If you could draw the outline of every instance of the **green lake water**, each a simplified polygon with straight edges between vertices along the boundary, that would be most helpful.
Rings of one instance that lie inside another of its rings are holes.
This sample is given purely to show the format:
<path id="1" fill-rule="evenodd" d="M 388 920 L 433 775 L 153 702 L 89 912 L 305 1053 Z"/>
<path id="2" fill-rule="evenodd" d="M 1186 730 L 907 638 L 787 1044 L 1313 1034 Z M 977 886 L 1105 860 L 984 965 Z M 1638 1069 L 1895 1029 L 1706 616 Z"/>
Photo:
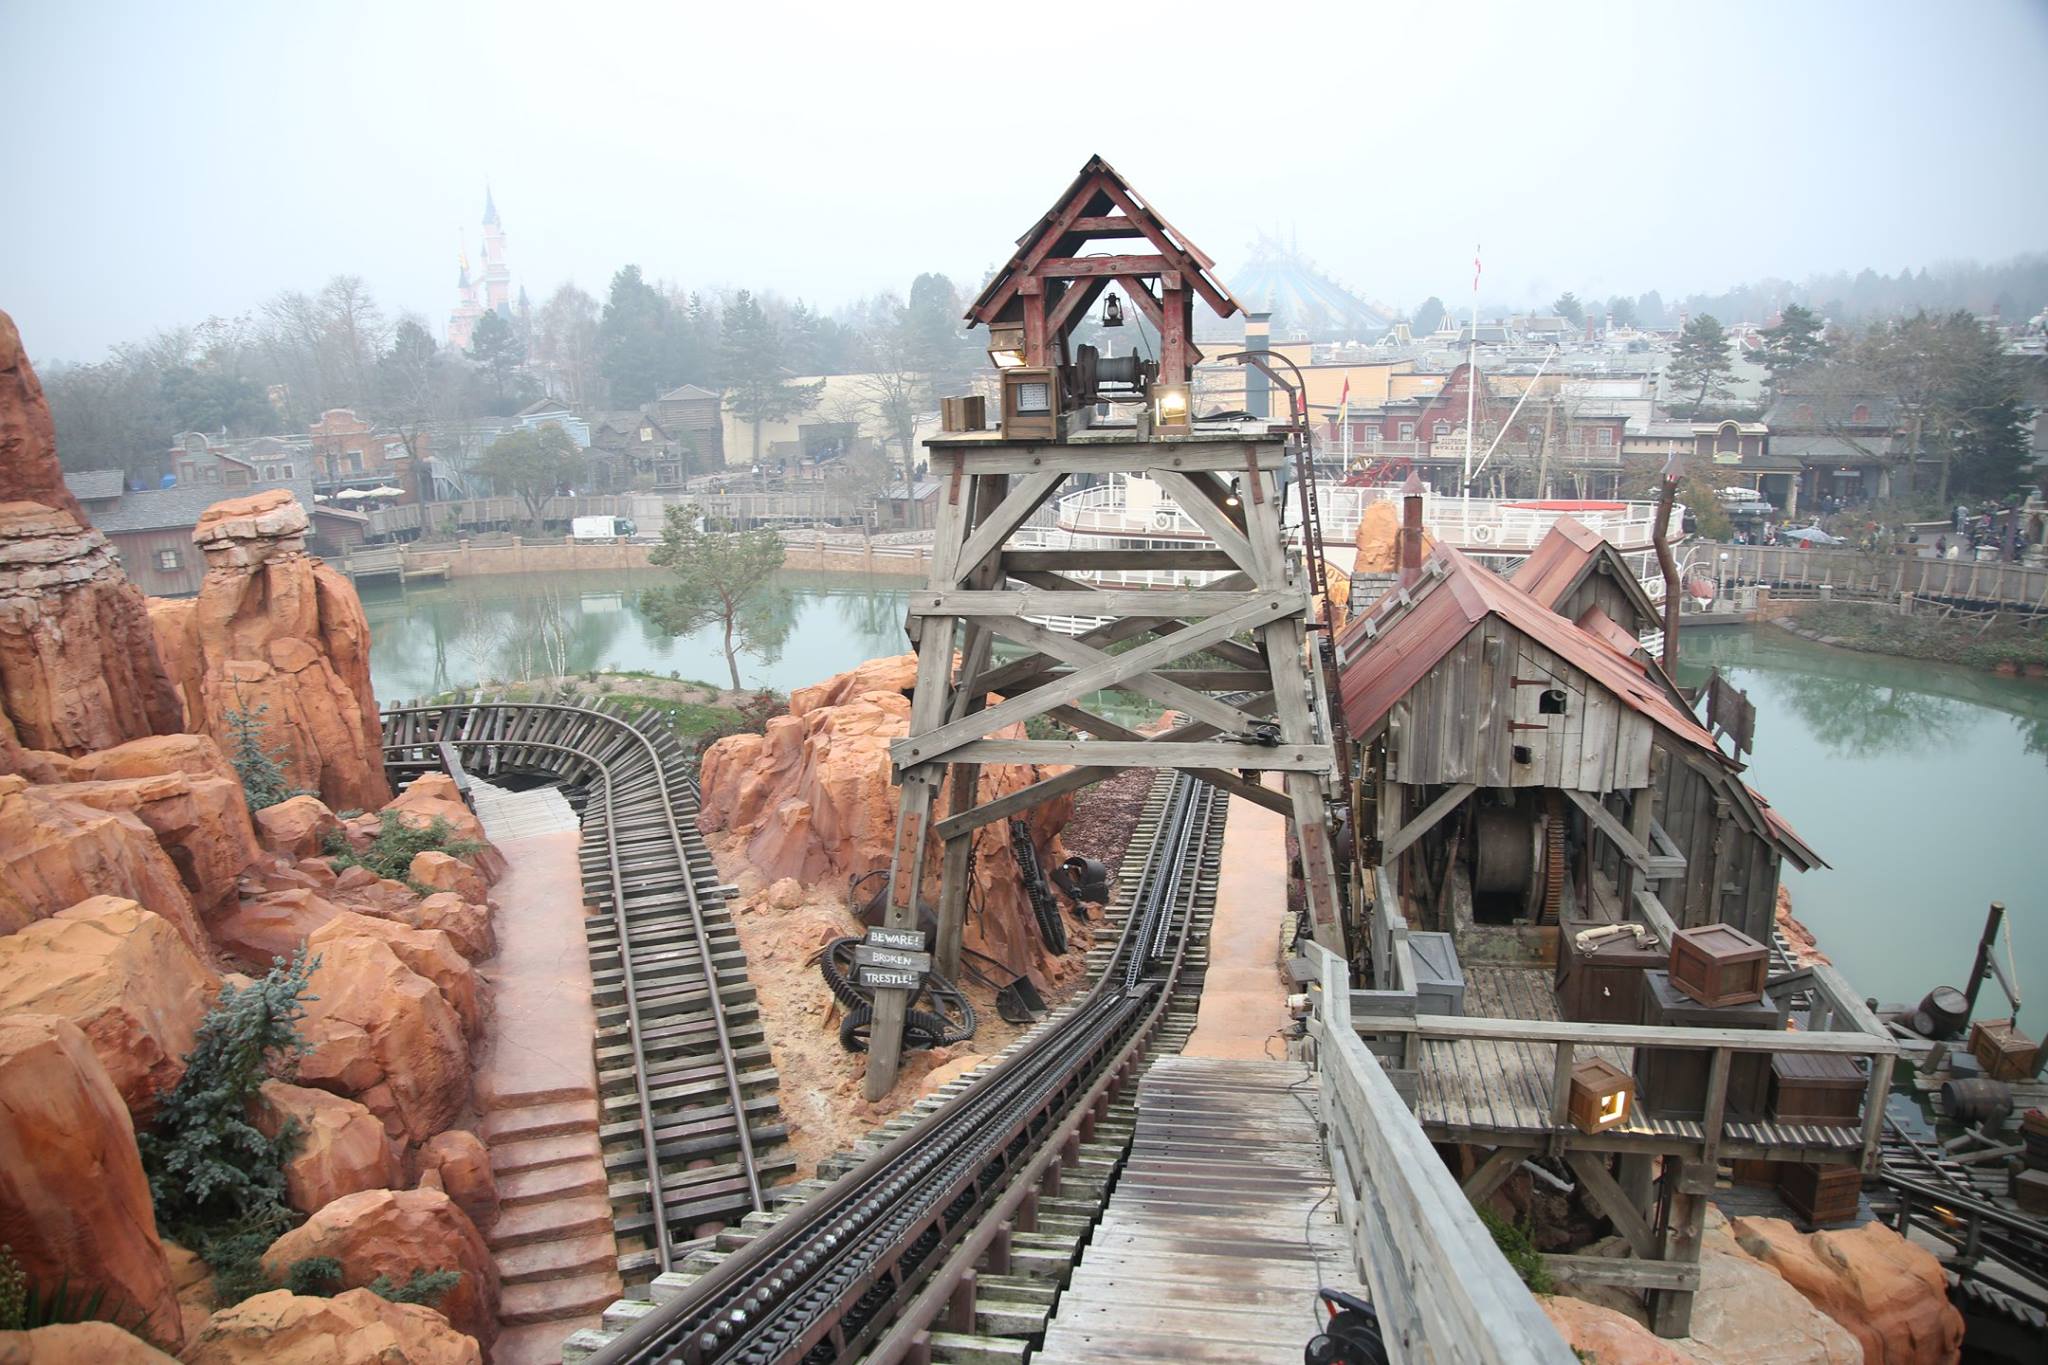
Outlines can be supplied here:
<path id="1" fill-rule="evenodd" d="M 1714 665 L 1747 692 L 1757 709 L 1755 746 L 1747 778 L 1832 866 L 1803 874 L 1786 873 L 1795 912 L 1859 991 L 1887 1002 L 1915 1002 L 1935 984 L 1963 985 L 1990 900 L 2006 903 L 2020 984 L 2036 1036 L 2048 1022 L 2048 702 L 2048 685 L 1936 664 L 1851 652 L 1812 644 L 1775 627 L 1698 629 L 1683 636 L 1681 676 L 1696 685 Z M 1994 1018 L 2006 1012 L 1996 984 L 1987 984 L 1978 1012 Z"/>
<path id="2" fill-rule="evenodd" d="M 1988 901 L 2002 898 L 2009 909 L 2021 985 L 2039 999 L 2022 1017 L 2048 1023 L 2048 686 L 1937 665 L 1827 649 L 1771 628 L 1698 630 L 1685 636 L 1683 673 L 1694 684 L 1716 665 L 1747 691 L 1757 708 L 1756 746 L 1748 778 L 1833 866 L 1787 877 L 1797 912 L 1862 993 L 1890 1001 L 1916 1000 L 1936 983 L 1962 984 Z M 661 634 L 638 610 L 639 593 L 663 580 L 657 572 L 479 577 L 427 588 L 365 588 L 375 691 L 386 702 L 520 676 L 617 668 L 722 682 L 726 667 L 710 631 L 679 639 Z M 787 689 L 812 683 L 866 659 L 908 650 L 902 630 L 907 579 L 788 574 L 786 606 L 768 624 L 780 647 L 740 662 L 745 685 Z"/>

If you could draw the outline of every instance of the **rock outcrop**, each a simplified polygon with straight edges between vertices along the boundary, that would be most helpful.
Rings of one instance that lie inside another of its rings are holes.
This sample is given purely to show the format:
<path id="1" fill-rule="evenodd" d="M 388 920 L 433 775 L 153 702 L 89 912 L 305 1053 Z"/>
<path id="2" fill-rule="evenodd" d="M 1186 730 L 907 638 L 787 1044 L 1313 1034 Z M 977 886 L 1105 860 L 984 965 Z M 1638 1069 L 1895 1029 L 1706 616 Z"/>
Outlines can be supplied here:
<path id="1" fill-rule="evenodd" d="M 103 1312 L 128 1315 L 150 1339 L 174 1349 L 184 1341 L 182 1320 L 127 1107 L 82 1030 L 61 1016 L 21 1014 L 0 1019 L 0 1236 L 33 1284 L 105 1288 Z"/>
<path id="2" fill-rule="evenodd" d="M 241 785 L 231 778 L 172 772 L 112 780 L 73 782 L 47 786 L 44 796 L 104 810 L 131 813 L 156 836 L 202 916 L 212 915 L 235 896 L 239 876 L 259 853 Z"/>
<path id="3" fill-rule="evenodd" d="M 391 1303 L 365 1289 L 353 1289 L 331 1298 L 296 1296 L 283 1289 L 257 1295 L 214 1314 L 183 1357 L 185 1365 L 274 1365 L 281 1361 L 300 1365 L 482 1365 L 478 1342 L 456 1330 L 440 1312 L 422 1306 Z"/>
<path id="4" fill-rule="evenodd" d="M 340 1262 L 342 1282 L 350 1289 L 365 1287 L 381 1275 L 402 1286 L 418 1271 L 451 1270 L 459 1272 L 461 1279 L 435 1305 L 454 1327 L 488 1345 L 496 1335 L 499 1306 L 499 1281 L 497 1267 L 476 1227 L 445 1192 L 421 1189 L 406 1191 L 377 1190 L 348 1196 L 325 1206 L 299 1227 L 282 1235 L 263 1255 L 265 1270 L 279 1280 L 293 1262 L 310 1257 L 331 1257 Z"/>
<path id="5" fill-rule="evenodd" d="M 365 937 L 384 942 L 407 968 L 432 982 L 461 1021 L 465 1036 L 474 1039 L 481 1025 L 481 1003 L 476 975 L 468 960 L 459 952 L 450 936 L 438 930 L 417 929 L 397 921 L 344 911 L 313 932 L 307 943 L 312 953 L 323 953 L 327 944 L 349 937 Z"/>
<path id="6" fill-rule="evenodd" d="M 792 692 L 789 715 L 770 720 L 763 735 L 733 735 L 712 746 L 702 761 L 702 828 L 738 836 L 747 862 L 765 884 L 787 876 L 805 884 L 837 882 L 889 865 L 898 802 L 890 781 L 889 742 L 907 733 L 915 655 L 871 661 L 814 687 Z M 1046 954 L 1008 844 L 1006 827 L 999 823 L 978 833 L 974 895 L 981 912 L 967 925 L 965 943 L 1017 972 L 1036 971 L 1044 982 L 1073 972 L 1073 959 Z M 1071 810 L 1071 800 L 1062 796 L 1032 809 L 1028 817 L 1042 864 L 1049 866 L 1061 860 L 1057 837 Z M 991 800 L 1059 770 L 1022 766 L 984 767 L 980 779 L 980 799 Z M 925 877 L 935 898 L 939 851 L 934 840 Z"/>
<path id="7" fill-rule="evenodd" d="M 275 959 L 291 959 L 313 933 L 344 911 L 344 907 L 318 892 L 302 887 L 244 897 L 235 908 L 213 925 L 213 936 L 223 952 L 255 971 L 267 970 Z"/>
<path id="8" fill-rule="evenodd" d="M 67 513 L 82 524 L 86 515 L 64 483 L 57 456 L 54 421 L 39 380 L 28 358 L 16 324 L 4 310 L 0 310 L 0 487 L 8 498 L 25 500 Z"/>
<path id="9" fill-rule="evenodd" d="M 434 929 L 447 933 L 463 956 L 472 962 L 481 961 L 496 954 L 496 942 L 488 904 L 467 901 L 455 894 L 443 892 L 428 896 L 401 917 L 403 921 L 421 929 Z"/>
<path id="10" fill-rule="evenodd" d="M 384 940 L 361 934 L 345 934 L 319 944 L 320 964 L 309 979 L 307 1014 L 301 1030 L 310 1047 L 298 1067 L 301 1083 L 359 1100 L 378 1116 L 390 1136 L 415 1144 L 449 1127 L 466 1106 L 470 1091 L 469 1060 L 460 1018 L 432 981 L 412 971 Z"/>
<path id="11" fill-rule="evenodd" d="M 80 754 L 138 737 L 180 728 L 182 713 L 158 655 L 144 596 L 126 576 L 105 537 L 68 513 L 32 502 L 0 501 L 0 769 L 19 771 L 22 749 Z"/>
<path id="12" fill-rule="evenodd" d="M 207 558 L 207 575 L 195 600 L 154 604 L 151 615 L 163 657 L 182 698 L 187 727 L 230 741 L 229 712 L 262 713 L 266 744 L 278 748 L 291 783 L 317 793 L 331 809 L 371 809 L 390 799 L 381 760 L 381 732 L 369 678 L 369 633 L 359 600 L 346 578 L 305 552 L 308 515 L 287 490 L 272 490 L 216 504 L 202 514 L 193 538 Z"/>
<path id="13" fill-rule="evenodd" d="M 198 957 L 209 960 L 211 951 L 180 873 L 147 824 L 125 809 L 104 810 L 51 795 L 60 788 L 32 785 L 20 775 L 0 775 L 0 934 L 13 932 L 94 896 L 107 895 L 130 899 L 174 924 Z"/>
<path id="14" fill-rule="evenodd" d="M 1865 1365 L 1953 1365 L 1960 1357 L 1964 1328 L 1962 1317 L 1949 1300 L 1942 1268 L 1931 1252 L 1907 1241 L 1886 1225 L 1874 1222 L 1850 1229 L 1804 1234 L 1786 1220 L 1767 1218 L 1730 1218 L 1729 1232 L 1741 1250 L 1779 1274 L 1792 1288 L 1849 1332 L 1860 1345 Z"/>
<path id="15" fill-rule="evenodd" d="M 487 888 L 481 873 L 458 858 L 444 852 L 429 850 L 415 855 L 408 866 L 408 881 L 431 892 L 452 892 L 470 902 L 483 902 L 487 897 Z"/>
<path id="16" fill-rule="evenodd" d="M 1538 1303 L 1565 1342 L 1587 1360 L 1610 1365 L 1696 1365 L 1696 1357 L 1657 1337 L 1647 1326 L 1617 1310 L 1565 1296 L 1538 1295 Z"/>
<path id="17" fill-rule="evenodd" d="M 324 852 L 327 836 L 341 828 L 339 819 L 319 799 L 310 795 L 300 795 L 257 811 L 255 816 L 258 838 L 264 849 L 293 860 L 318 857 Z"/>
<path id="18" fill-rule="evenodd" d="M 219 982 L 169 922 L 129 900 L 98 896 L 0 939 L 0 1016 L 23 1013 L 64 1016 L 82 1030 L 134 1119 L 145 1121 L 155 1112 L 158 1095 L 176 1085 Z"/>
<path id="19" fill-rule="evenodd" d="M 263 1084 L 251 1118 L 258 1130 L 274 1138 L 287 1120 L 296 1120 L 303 1137 L 285 1168 L 288 1202 L 300 1212 L 311 1213 L 342 1197 L 368 1190 L 389 1188 L 398 1184 L 402 1168 L 382 1122 L 363 1104 L 328 1092 L 272 1080 Z"/>
<path id="20" fill-rule="evenodd" d="M 1399 570 L 1399 536 L 1402 510 L 1396 501 L 1382 500 L 1366 504 L 1354 538 L 1357 553 L 1353 572 L 1362 573 L 1393 573 Z M 1420 553 L 1426 558 L 1435 544 L 1434 539 L 1424 532 Z"/>
<path id="21" fill-rule="evenodd" d="M 474 852 L 464 855 L 464 860 L 480 872 L 486 882 L 494 882 L 504 871 L 503 858 L 488 844 L 481 822 L 462 799 L 452 778 L 442 772 L 429 772 L 416 777 L 380 813 L 382 818 L 395 818 L 407 828 L 422 829 L 430 827 L 437 818 L 444 822 L 452 839 L 479 846 Z"/>
<path id="22" fill-rule="evenodd" d="M 0 1332 L 0 1365 L 177 1365 L 177 1357 L 166 1354 L 120 1328 L 106 1322 L 83 1322 L 52 1325 L 25 1332 Z"/>
<path id="23" fill-rule="evenodd" d="M 499 1210 L 499 1197 L 489 1151 L 476 1133 L 455 1129 L 436 1135 L 421 1146 L 416 1158 L 417 1180 L 422 1186 L 443 1189 L 480 1229 L 488 1229 L 496 1220 Z"/>

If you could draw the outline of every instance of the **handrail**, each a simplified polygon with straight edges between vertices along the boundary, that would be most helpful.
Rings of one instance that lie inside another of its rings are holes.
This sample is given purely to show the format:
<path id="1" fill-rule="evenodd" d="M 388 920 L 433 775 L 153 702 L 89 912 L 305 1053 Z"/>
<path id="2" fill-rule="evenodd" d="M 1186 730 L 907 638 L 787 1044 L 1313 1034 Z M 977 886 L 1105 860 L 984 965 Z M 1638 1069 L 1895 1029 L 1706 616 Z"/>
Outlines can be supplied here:
<path id="1" fill-rule="evenodd" d="M 1575 1358 L 1503 1255 L 1353 1025 L 1347 963 L 1318 944 L 1304 945 L 1320 983 L 1311 1020 L 1325 1145 L 1358 1272 L 1369 1285 L 1391 1361 L 1467 1365 L 1573 1365 Z"/>

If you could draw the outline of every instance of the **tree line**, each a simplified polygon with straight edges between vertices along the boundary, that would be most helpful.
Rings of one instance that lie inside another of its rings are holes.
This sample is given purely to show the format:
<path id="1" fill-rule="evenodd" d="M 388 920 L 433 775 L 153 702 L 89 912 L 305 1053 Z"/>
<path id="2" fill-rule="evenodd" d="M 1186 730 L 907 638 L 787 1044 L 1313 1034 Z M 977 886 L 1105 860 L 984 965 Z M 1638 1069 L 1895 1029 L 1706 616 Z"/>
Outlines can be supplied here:
<path id="1" fill-rule="evenodd" d="M 173 437 L 188 430 L 235 437 L 301 433 L 327 409 L 345 408 L 412 443 L 433 422 L 509 415 L 545 395 L 584 410 L 635 409 L 683 383 L 721 393 L 733 413 L 756 428 L 806 409 L 818 387 L 792 382 L 799 377 L 875 373 L 877 392 L 863 397 L 872 426 L 900 438 L 907 456 L 915 415 L 963 384 L 980 359 L 978 345 L 962 329 L 960 291 L 941 273 L 920 274 L 904 296 L 878 294 L 829 315 L 799 301 L 744 289 L 707 294 L 647 280 L 637 265 L 616 271 L 603 302 L 573 284 L 563 284 L 537 306 L 481 316 L 465 349 L 438 343 L 439 328 L 415 313 L 388 314 L 359 275 L 337 275 L 316 292 L 285 290 L 251 313 L 162 331 L 145 340 L 118 345 L 94 364 L 50 364 L 41 370 L 66 468 L 119 468 L 139 482 L 161 475 Z"/>

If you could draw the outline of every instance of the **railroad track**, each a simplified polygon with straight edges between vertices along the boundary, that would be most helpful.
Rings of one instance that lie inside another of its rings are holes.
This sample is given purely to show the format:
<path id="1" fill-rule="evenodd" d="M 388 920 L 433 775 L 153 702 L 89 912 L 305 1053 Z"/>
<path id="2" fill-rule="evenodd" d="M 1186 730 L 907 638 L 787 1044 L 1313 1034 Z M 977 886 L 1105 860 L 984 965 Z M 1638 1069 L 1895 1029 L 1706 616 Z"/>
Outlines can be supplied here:
<path id="1" fill-rule="evenodd" d="M 605 1333 L 572 1337 L 564 1358 L 600 1362 L 790 1362 L 1021 1359 L 1044 1323 L 1129 1144 L 1136 1083 L 1153 1054 L 1178 1050 L 1193 1025 L 1219 859 L 1225 799 L 1206 784 L 1176 773 L 1157 781 L 1138 831 L 1145 853 L 1128 856 L 1109 922 L 1117 936 L 1091 955 L 1096 984 L 986 1066 L 889 1125 L 855 1153 L 820 1169 L 843 1173 L 790 1191 L 804 1199 L 750 1218 L 707 1252 L 654 1283 L 654 1302 L 614 1305 Z"/>
<path id="2" fill-rule="evenodd" d="M 715 867 L 696 827 L 696 790 L 686 755 L 657 713 L 622 714 L 609 706 L 479 700 L 442 705 L 402 704 L 384 713 L 384 761 L 394 776 L 454 767 L 470 776 L 556 783 L 581 816 L 583 893 L 595 912 L 585 924 L 597 1020 L 598 1128 L 622 1283 L 639 1285 L 667 1270 L 726 1226 L 767 1205 L 766 1186 L 795 1170 L 755 997 Z"/>

